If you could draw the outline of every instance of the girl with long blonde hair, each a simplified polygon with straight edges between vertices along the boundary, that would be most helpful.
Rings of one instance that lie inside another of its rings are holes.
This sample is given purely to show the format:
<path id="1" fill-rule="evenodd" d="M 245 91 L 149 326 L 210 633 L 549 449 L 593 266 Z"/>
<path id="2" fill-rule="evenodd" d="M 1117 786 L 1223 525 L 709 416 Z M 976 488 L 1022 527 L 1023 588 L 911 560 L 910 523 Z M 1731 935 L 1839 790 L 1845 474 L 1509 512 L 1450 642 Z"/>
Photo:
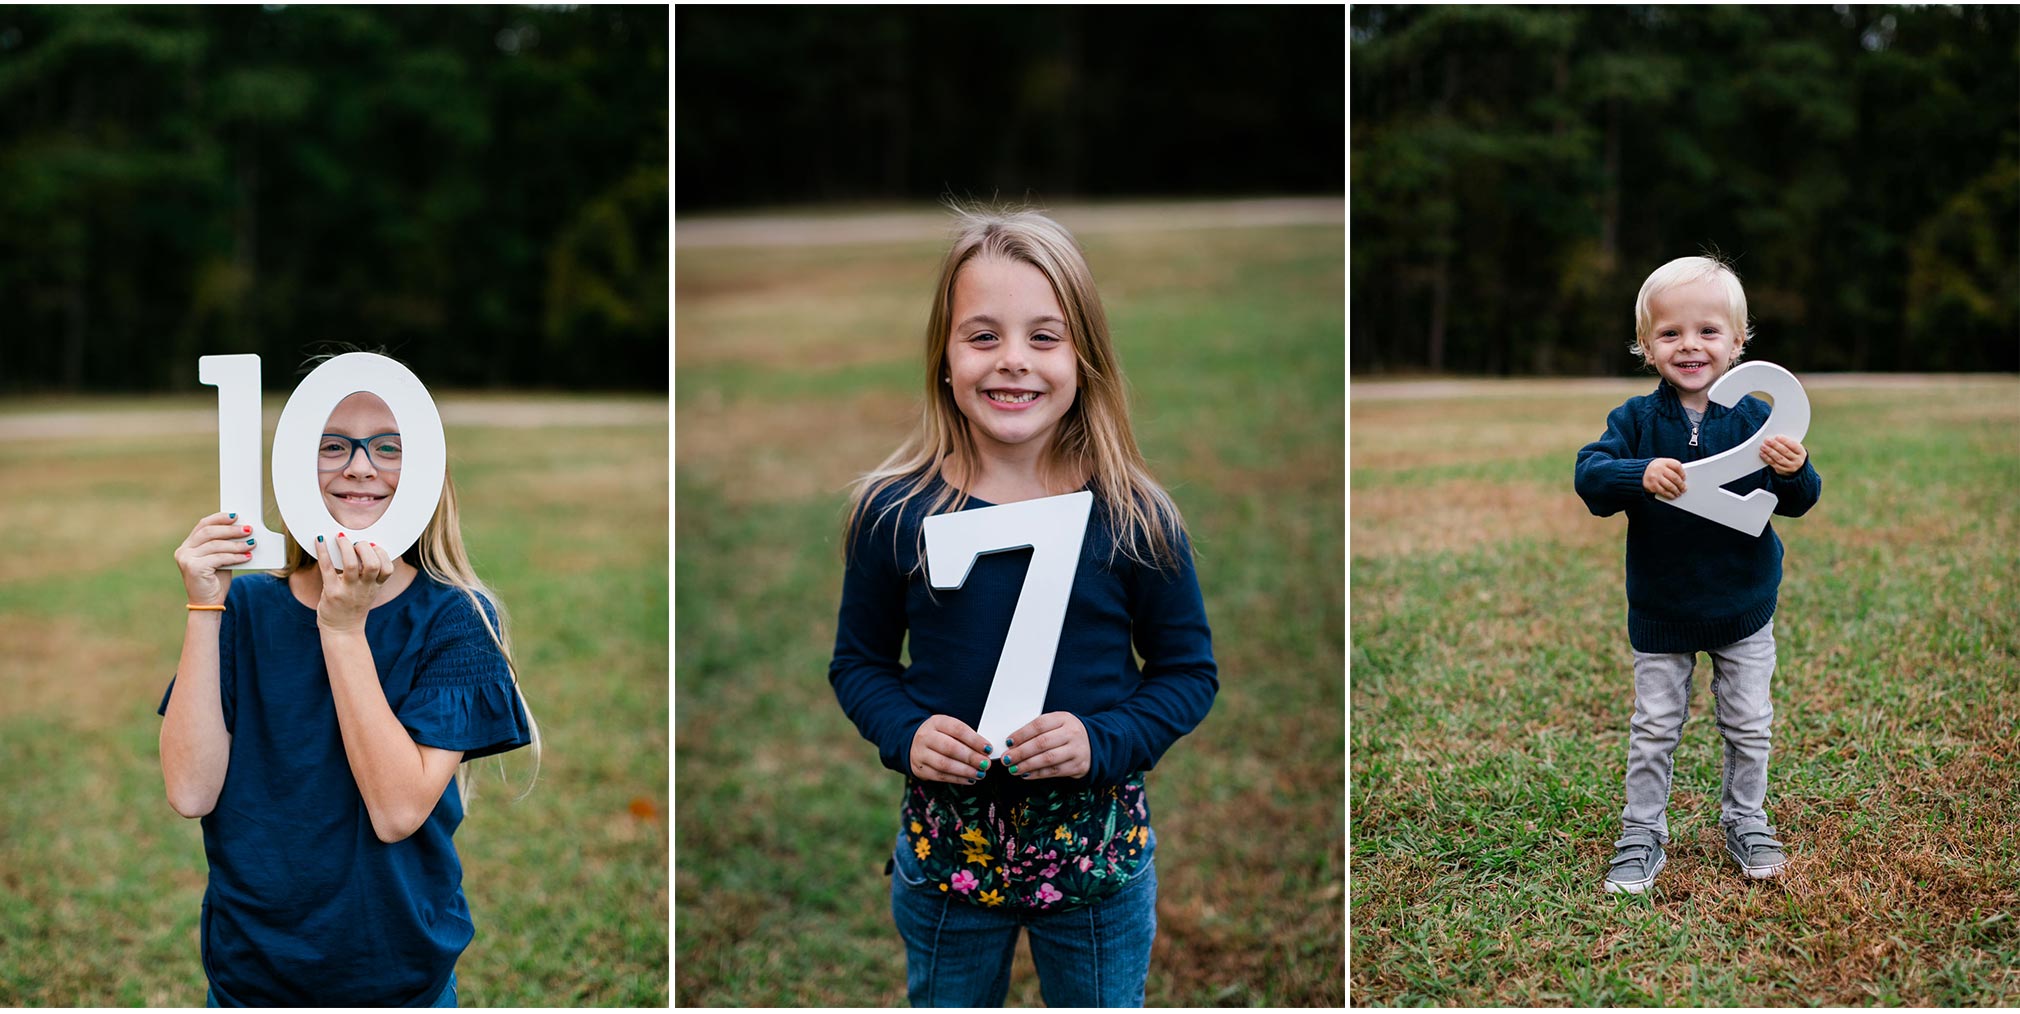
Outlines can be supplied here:
<path id="1" fill-rule="evenodd" d="M 292 544 L 287 565 L 274 573 L 235 575 L 225 567 L 250 559 L 253 527 L 224 512 L 202 519 L 174 553 L 187 593 L 187 626 L 177 673 L 162 701 L 161 766 L 171 806 L 184 817 L 201 818 L 210 871 L 200 927 L 209 1006 L 456 1006 L 455 965 L 475 934 L 452 838 L 469 804 L 468 762 L 530 744 L 539 753 L 539 733 L 518 686 L 503 610 L 472 569 L 463 543 L 454 485 L 445 477 L 441 498 L 418 543 L 399 555 L 350 535 L 377 522 L 397 494 L 403 449 L 397 422 L 383 399 L 361 391 L 342 400 L 330 416 L 316 453 L 323 504 L 343 530 L 317 538 L 318 554 Z"/>
<path id="2" fill-rule="evenodd" d="M 1122 371 L 1086 258 L 1068 231 L 1046 216 L 1027 211 L 1002 214 L 966 212 L 940 269 L 925 334 L 922 413 L 909 438 L 855 487 L 846 527 L 847 562 L 830 681 L 845 712 L 906 782 L 892 861 L 892 911 L 908 955 L 908 993 L 914 1005 L 1002 1005 L 1018 932 L 1027 930 L 1047 1005 L 1141 1006 L 1155 927 L 1155 844 L 1143 774 L 1208 713 L 1219 682 L 1185 526 L 1170 497 L 1150 474 L 1130 426 Z M 934 591 L 923 576 L 923 520 L 928 516 L 1082 492 L 1094 495 L 1042 712 L 994 745 L 976 731 L 1031 555 L 991 552 L 975 559 L 958 592 Z"/>

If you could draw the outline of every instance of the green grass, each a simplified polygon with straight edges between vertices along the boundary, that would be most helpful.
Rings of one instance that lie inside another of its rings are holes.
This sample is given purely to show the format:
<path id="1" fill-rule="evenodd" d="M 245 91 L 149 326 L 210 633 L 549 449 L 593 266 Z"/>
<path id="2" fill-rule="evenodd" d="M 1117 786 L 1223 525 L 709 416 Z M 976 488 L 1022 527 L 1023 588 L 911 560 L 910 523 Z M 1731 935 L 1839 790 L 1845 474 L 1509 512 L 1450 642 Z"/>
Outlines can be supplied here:
<path id="1" fill-rule="evenodd" d="M 508 607 L 524 691 L 546 739 L 537 787 L 518 800 L 533 773 L 528 750 L 508 755 L 504 779 L 488 760 L 457 843 L 478 935 L 458 966 L 464 1006 L 663 1005 L 667 1002 L 667 437 L 663 423 L 601 428 L 450 429 L 451 453 L 471 556 Z M 183 595 L 171 551 L 216 502 L 215 456 L 203 439 L 138 435 L 0 444 L 11 482 L 0 518 L 22 546 L 0 562 L 0 764 L 7 793 L 0 828 L 0 1005 L 197 1005 L 204 999 L 196 925 L 207 872 L 199 827 L 168 809 L 158 767 L 156 706 L 179 657 Z M 94 411 L 96 401 L 47 402 L 49 410 Z"/>
<path id="2" fill-rule="evenodd" d="M 901 439 L 918 402 L 924 322 L 940 249 L 904 245 L 719 251 L 678 259 L 676 405 L 676 1001 L 683 1005 L 903 1005 L 905 968 L 884 879 L 902 785 L 842 714 L 826 682 L 842 573 L 837 538 L 849 479 L 879 462 Z M 1223 686 L 1211 715 L 1150 774 L 1149 795 L 1159 839 L 1159 929 L 1147 991 L 1150 1004 L 1338 1006 L 1344 1001 L 1343 692 L 1342 248 L 1338 227 L 1101 234 L 1086 243 L 1132 392 L 1137 439 L 1190 522 Z M 1020 954 L 1009 1002 L 1039 1003 L 1035 972 Z"/>
<path id="3" fill-rule="evenodd" d="M 1599 890 L 1618 825 L 1632 683 L 1620 568 L 1625 519 L 1590 517 L 1570 487 L 1576 449 L 1601 433 L 1605 411 L 1649 382 L 1604 395 L 1356 403 L 1352 527 L 1352 996 L 1355 1003 L 1465 1005 L 2010 1005 L 2020 999 L 2020 677 L 2020 530 L 2020 385 L 2008 379 L 1971 385 L 1813 390 L 1814 423 L 1805 442 L 1825 482 L 1821 502 L 1806 518 L 1773 520 L 1787 553 L 1776 626 L 1779 654 L 1769 811 L 1793 857 L 1781 880 L 1747 883 L 1723 853 L 1718 821 L 1720 746 L 1701 663 L 1693 718 L 1676 753 L 1670 860 L 1650 897 L 1606 896 Z"/>

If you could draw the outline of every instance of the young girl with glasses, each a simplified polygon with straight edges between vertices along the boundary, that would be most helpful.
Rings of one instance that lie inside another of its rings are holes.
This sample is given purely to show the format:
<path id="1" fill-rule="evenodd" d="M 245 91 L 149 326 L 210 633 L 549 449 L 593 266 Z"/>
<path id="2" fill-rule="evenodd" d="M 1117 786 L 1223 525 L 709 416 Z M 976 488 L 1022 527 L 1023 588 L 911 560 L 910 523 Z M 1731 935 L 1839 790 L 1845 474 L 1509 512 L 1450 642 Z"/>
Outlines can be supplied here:
<path id="1" fill-rule="evenodd" d="M 399 556 L 350 536 L 382 517 L 399 486 L 401 449 L 394 415 L 378 396 L 358 392 L 337 405 L 318 450 L 324 507 L 343 528 L 313 556 L 296 544 L 281 572 L 235 576 L 223 567 L 250 559 L 253 528 L 231 513 L 206 516 L 174 553 L 187 593 L 187 627 L 178 669 L 162 702 L 161 763 L 169 801 L 182 816 L 201 819 L 210 872 L 199 931 L 210 1006 L 456 1006 L 455 964 L 475 933 L 452 840 L 469 800 L 468 762 L 530 744 L 539 753 L 539 734 L 519 689 L 501 608 L 471 568 L 463 543 L 454 486 L 445 478 L 439 503 L 417 544 Z"/>
<path id="2" fill-rule="evenodd" d="M 1067 231 L 1045 216 L 967 214 L 941 269 L 925 337 L 925 409 L 907 442 L 857 484 L 846 529 L 847 561 L 830 681 L 843 709 L 905 783 L 893 860 L 892 910 L 908 955 L 908 994 L 913 1005 L 1001 1006 L 1019 932 L 1027 929 L 1045 1003 L 1052 1006 L 1142 1006 L 1155 928 L 1156 876 L 1145 771 L 1205 717 L 1217 691 L 1217 669 L 1184 525 L 1170 497 L 1152 478 L 1131 432 L 1121 371 L 1085 257 Z M 993 745 L 976 731 L 1031 555 L 993 552 L 977 557 L 958 591 L 928 589 L 922 565 L 922 521 L 929 516 L 1084 491 L 1095 494 L 1042 712 Z"/>

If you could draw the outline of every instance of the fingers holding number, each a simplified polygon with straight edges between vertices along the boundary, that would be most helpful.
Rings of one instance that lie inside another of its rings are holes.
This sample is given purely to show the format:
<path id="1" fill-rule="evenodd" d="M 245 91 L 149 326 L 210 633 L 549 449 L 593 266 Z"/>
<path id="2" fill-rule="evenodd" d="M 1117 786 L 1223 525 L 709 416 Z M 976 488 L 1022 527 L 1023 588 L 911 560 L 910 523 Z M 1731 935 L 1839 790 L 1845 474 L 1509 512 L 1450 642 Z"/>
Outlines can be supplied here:
<path id="1" fill-rule="evenodd" d="M 1042 715 L 1006 738 L 1009 749 L 1004 758 L 1009 771 L 1018 778 L 1077 778 L 1085 776 L 1091 768 L 1091 750 L 1085 726 L 1072 712 L 1060 711 Z"/>
<path id="2" fill-rule="evenodd" d="M 915 733 L 910 752 L 911 773 L 922 780 L 961 784 L 971 784 L 987 773 L 989 743 L 964 722 L 947 715 L 935 715 L 925 721 Z"/>
<path id="3" fill-rule="evenodd" d="M 1674 499 L 1682 495 L 1686 489 L 1684 468 L 1678 460 L 1670 458 L 1657 458 L 1650 461 L 1643 474 L 1642 484 L 1649 493 L 1665 499 Z M 1785 435 L 1768 437 L 1761 445 L 1760 458 L 1779 475 L 1786 477 L 1794 474 L 1802 468 L 1807 459 L 1807 452 L 1801 443 Z"/>
<path id="4" fill-rule="evenodd" d="M 190 604 L 217 604 L 222 602 L 232 574 L 223 568 L 250 560 L 253 546 L 252 527 L 239 523 L 235 514 L 220 512 L 201 519 L 173 554 L 182 574 Z"/>
<path id="5" fill-rule="evenodd" d="M 1642 480 L 1644 489 L 1660 498 L 1673 499 L 1682 495 L 1685 490 L 1685 474 L 1681 462 L 1672 458 L 1657 458 L 1650 461 L 1644 472 Z"/>
<path id="6" fill-rule="evenodd" d="M 359 543 L 340 532 L 334 539 L 319 539 L 318 567 L 323 583 L 317 618 L 322 625 L 336 629 L 361 628 L 380 587 L 393 575 L 395 558 L 382 548 L 370 543 Z"/>
<path id="7" fill-rule="evenodd" d="M 367 546 L 372 552 L 370 567 L 375 585 L 383 585 L 393 577 L 396 567 L 397 556 L 375 543 L 368 543 Z"/>
<path id="8" fill-rule="evenodd" d="M 1785 477 L 1794 474 L 1802 468 L 1807 459 L 1807 452 L 1801 443 L 1787 436 L 1778 435 L 1766 439 L 1761 446 L 1761 459 L 1778 474 Z"/>

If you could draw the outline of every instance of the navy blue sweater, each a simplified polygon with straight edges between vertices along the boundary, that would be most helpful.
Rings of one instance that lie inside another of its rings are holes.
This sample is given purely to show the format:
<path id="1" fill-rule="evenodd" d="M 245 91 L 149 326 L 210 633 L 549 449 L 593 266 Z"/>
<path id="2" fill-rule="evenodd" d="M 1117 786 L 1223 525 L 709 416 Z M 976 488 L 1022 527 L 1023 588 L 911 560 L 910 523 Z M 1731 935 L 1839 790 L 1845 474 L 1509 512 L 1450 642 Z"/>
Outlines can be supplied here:
<path id="1" fill-rule="evenodd" d="M 1642 487 L 1642 476 L 1651 460 L 1666 457 L 1689 463 L 1739 445 L 1761 427 L 1772 409 L 1751 395 L 1730 409 L 1708 402 L 1697 446 L 1689 446 L 1691 427 L 1676 393 L 1663 381 L 1653 393 L 1628 400 L 1609 414 L 1605 435 L 1578 452 L 1574 487 L 1593 514 L 1604 517 L 1626 510 L 1628 517 L 1625 563 L 1629 638 L 1636 651 L 1680 654 L 1721 647 L 1751 635 L 1774 616 L 1784 548 L 1771 525 L 1753 537 L 1691 513 L 1658 498 Z M 1739 494 L 1767 488 L 1779 498 L 1774 513 L 1795 518 L 1808 511 L 1819 499 L 1822 481 L 1810 460 L 1795 474 L 1784 479 L 1767 466 L 1722 487 Z"/>
<path id="2" fill-rule="evenodd" d="M 946 714 L 973 726 L 979 722 L 1031 556 L 1028 549 L 981 555 L 960 590 L 929 590 L 919 559 L 918 532 L 935 485 L 881 523 L 875 519 L 899 494 L 887 490 L 870 505 L 850 547 L 829 678 L 842 708 L 864 737 L 877 746 L 884 766 L 908 775 L 910 744 L 919 726 L 934 714 Z M 1151 768 L 1170 746 L 1204 719 L 1217 692 L 1218 682 L 1207 621 L 1188 545 L 1180 541 L 1181 566 L 1164 570 L 1140 566 L 1119 553 L 1109 559 L 1113 536 L 1098 501 L 1090 515 L 1043 710 L 1072 712 L 1088 730 L 1091 772 L 1066 784 L 1079 787 L 1119 784 L 1130 774 Z M 1062 787 L 1060 779 L 1023 782 L 992 765 L 983 790 L 1003 798 L 1018 798 Z M 899 661 L 909 632 L 909 666 Z M 964 510 L 992 505 L 971 497 Z"/>

